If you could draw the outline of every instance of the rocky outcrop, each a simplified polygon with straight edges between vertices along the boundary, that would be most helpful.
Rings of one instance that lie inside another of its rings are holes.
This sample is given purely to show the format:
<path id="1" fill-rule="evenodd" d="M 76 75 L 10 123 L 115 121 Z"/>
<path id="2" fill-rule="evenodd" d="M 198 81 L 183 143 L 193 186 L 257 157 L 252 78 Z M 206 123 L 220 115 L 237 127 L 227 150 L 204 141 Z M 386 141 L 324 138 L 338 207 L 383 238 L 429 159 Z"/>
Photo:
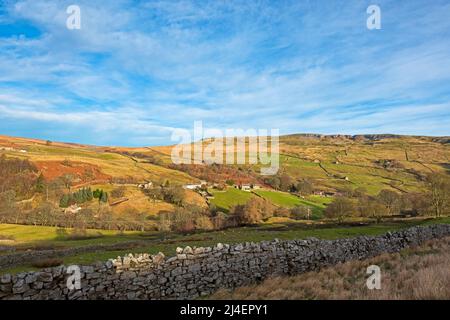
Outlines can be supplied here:
<path id="1" fill-rule="evenodd" d="M 27 272 L 14 275 L 4 275 L 0 277 L 0 299 L 193 299 L 210 294 L 219 288 L 232 288 L 253 283 L 274 275 L 292 275 L 351 260 L 368 258 L 384 253 L 397 252 L 405 248 L 418 245 L 428 240 L 450 236 L 450 225 L 434 225 L 425 227 L 417 227 L 373 237 L 363 236 L 349 239 L 327 240 L 314 239 L 283 241 L 274 240 L 257 243 L 245 243 L 230 245 L 220 243 L 213 247 L 197 248 L 193 247 L 177 248 L 175 256 L 167 258 L 161 253 L 155 255 L 143 254 L 129 255 L 93 265 L 80 267 L 81 289 L 68 290 L 67 279 L 71 274 L 67 272 L 69 267 L 63 266 L 45 269 L 39 272 Z"/>

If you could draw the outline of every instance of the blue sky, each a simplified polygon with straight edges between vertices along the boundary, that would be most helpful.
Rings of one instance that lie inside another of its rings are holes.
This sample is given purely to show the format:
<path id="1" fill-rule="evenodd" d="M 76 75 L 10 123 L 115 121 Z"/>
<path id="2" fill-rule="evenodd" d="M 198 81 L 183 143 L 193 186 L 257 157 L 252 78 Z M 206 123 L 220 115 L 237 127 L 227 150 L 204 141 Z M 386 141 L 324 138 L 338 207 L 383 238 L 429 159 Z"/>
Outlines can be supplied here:
<path id="1" fill-rule="evenodd" d="M 80 1 L 32 0 L 16 1 L 0 0 L 0 134 L 103 145 L 154 145 L 171 144 L 171 133 L 174 128 L 192 128 L 194 121 L 203 121 L 203 126 L 213 128 L 280 129 L 281 134 L 307 132 L 330 134 L 390 133 L 426 135 L 450 135 L 450 0 L 407 0 L 385 1 L 346 0 L 244 1 Z M 67 30 L 66 25 L 66 7 L 73 3 L 81 7 L 81 30 Z M 375 3 L 381 7 L 382 30 L 366 29 L 367 7 Z"/>

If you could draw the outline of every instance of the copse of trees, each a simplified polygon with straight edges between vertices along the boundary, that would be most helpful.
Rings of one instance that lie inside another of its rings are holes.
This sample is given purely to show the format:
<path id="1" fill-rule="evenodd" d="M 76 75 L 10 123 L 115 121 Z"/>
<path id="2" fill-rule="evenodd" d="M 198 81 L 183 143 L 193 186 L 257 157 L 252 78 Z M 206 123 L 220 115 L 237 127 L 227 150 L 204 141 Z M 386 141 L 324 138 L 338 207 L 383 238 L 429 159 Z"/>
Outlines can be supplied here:
<path id="1" fill-rule="evenodd" d="M 303 179 L 299 181 L 295 184 L 295 185 L 291 187 L 291 191 L 294 192 L 296 192 L 302 195 L 308 195 L 312 194 L 314 190 L 312 182 L 308 179 Z"/>
<path id="2" fill-rule="evenodd" d="M 430 199 L 430 204 L 433 212 L 436 217 L 440 217 L 444 213 L 448 214 L 450 211 L 450 180 L 448 175 L 433 173 L 435 174 L 431 174 L 427 177 L 427 181 Z"/>
<path id="3" fill-rule="evenodd" d="M 166 186 L 157 187 L 155 188 L 142 190 L 148 197 L 154 201 L 158 200 L 162 200 L 173 204 L 177 206 L 181 206 L 185 205 L 185 193 L 184 189 L 180 186 L 170 186 L 170 184 L 166 184 Z"/>
<path id="4" fill-rule="evenodd" d="M 226 185 L 231 186 L 233 186 L 235 183 L 236 182 L 232 179 L 228 179 L 225 181 Z"/>
<path id="5" fill-rule="evenodd" d="M 143 191 L 154 203 L 158 200 L 163 200 L 164 198 L 164 196 L 161 188 L 157 187 L 157 188 L 148 189 L 144 189 Z"/>
<path id="6" fill-rule="evenodd" d="M 400 213 L 402 206 L 401 195 L 397 192 L 390 190 L 386 189 L 382 189 L 377 196 L 377 201 L 383 205 L 386 209 L 388 215 L 392 215 L 398 213 Z"/>
<path id="7" fill-rule="evenodd" d="M 333 218 L 341 221 L 347 217 L 354 215 L 358 215 L 362 217 L 369 217 L 375 219 L 379 222 L 385 217 L 400 215 L 422 216 L 433 215 L 437 217 L 450 214 L 450 180 L 448 175 L 437 173 L 433 173 L 427 176 L 427 191 L 420 193 L 402 193 L 388 189 L 383 189 L 375 196 L 370 196 L 362 189 L 357 189 L 343 193 L 345 196 L 338 197 L 326 208 L 325 215 L 329 218 Z"/>
<path id="8" fill-rule="evenodd" d="M 404 208 L 404 212 L 408 213 L 414 216 L 424 216 L 430 214 L 431 202 L 429 197 L 427 193 L 410 193 L 403 195 L 402 204 Z"/>
<path id="9" fill-rule="evenodd" d="M 185 198 L 185 194 L 184 189 L 180 186 L 176 186 L 172 187 L 167 187 L 162 189 L 162 193 L 164 201 L 174 204 L 177 206 L 183 206 Z"/>
<path id="10" fill-rule="evenodd" d="M 311 208 L 303 205 L 293 207 L 290 211 L 290 216 L 294 219 L 301 220 L 305 219 L 307 220 L 311 219 L 312 212 Z"/>
<path id="11" fill-rule="evenodd" d="M 308 195 L 313 193 L 314 189 L 313 182 L 309 179 L 306 178 L 298 180 L 293 179 L 288 173 L 282 173 L 277 175 L 271 176 L 264 179 L 264 183 L 268 185 L 277 190 L 286 192 L 297 193 L 303 195 Z"/>
<path id="12" fill-rule="evenodd" d="M 99 189 L 97 189 L 93 191 L 93 198 L 98 199 L 100 198 L 102 193 L 103 193 L 103 190 Z"/>
<path id="13" fill-rule="evenodd" d="M 369 217 L 374 219 L 378 222 L 380 222 L 383 217 L 387 215 L 387 211 L 385 206 L 379 202 L 374 198 L 370 197 L 366 195 L 363 195 L 358 198 L 357 207 L 357 211 L 361 217 Z"/>
<path id="14" fill-rule="evenodd" d="M 99 190 L 98 189 L 93 192 L 92 191 L 90 187 L 88 188 L 84 188 L 80 189 L 73 193 L 68 193 L 63 195 L 60 199 L 60 207 L 62 208 L 66 208 L 74 204 L 80 204 L 91 201 L 95 196 L 95 195 L 99 196 Z M 106 201 L 103 202 L 107 202 L 107 194 L 102 191 L 100 191 L 102 196 L 104 193 L 106 196 Z"/>
<path id="15" fill-rule="evenodd" d="M 0 158 L 0 193 L 8 191 L 14 191 L 17 198 L 27 198 L 32 196 L 36 190 L 36 185 L 39 176 L 37 168 L 29 161 L 16 158 L 8 158 L 3 154 Z"/>
<path id="16" fill-rule="evenodd" d="M 17 223 L 19 210 L 17 210 L 16 205 L 16 194 L 14 190 L 10 190 L 0 193 L 0 222 L 5 223 Z"/>
<path id="17" fill-rule="evenodd" d="M 35 188 L 36 192 L 41 193 L 43 193 L 46 189 L 46 182 L 42 173 L 40 173 L 35 183 Z"/>
<path id="18" fill-rule="evenodd" d="M 354 215 L 355 211 L 355 207 L 352 200 L 348 198 L 344 197 L 336 197 L 333 202 L 329 204 L 326 208 L 324 213 L 327 218 L 335 219 L 340 223 L 342 223 L 345 218 Z"/>
<path id="19" fill-rule="evenodd" d="M 95 199 L 98 199 L 99 203 L 101 202 L 106 203 L 108 202 L 109 196 L 107 192 L 101 189 L 97 189 L 92 192 L 94 200 Z"/>
<path id="20" fill-rule="evenodd" d="M 107 203 L 109 198 L 109 196 L 107 192 L 102 192 L 100 198 L 99 197 L 99 202 Z"/>
<path id="21" fill-rule="evenodd" d="M 281 181 L 279 177 L 280 176 L 274 175 L 272 176 L 267 177 L 264 179 L 264 183 L 272 187 L 273 189 L 280 190 Z"/>
<path id="22" fill-rule="evenodd" d="M 424 214 L 426 212 L 414 206 L 419 202 L 411 202 L 410 199 L 417 199 L 411 195 L 405 194 L 403 195 L 391 190 L 385 189 L 379 192 L 376 196 L 371 196 L 364 193 L 357 196 L 350 197 L 345 195 L 336 197 L 332 203 L 327 206 L 324 213 L 327 218 L 334 219 L 341 223 L 347 218 L 354 216 L 366 217 L 374 219 L 378 222 L 382 221 L 383 218 L 396 215 L 407 214 L 418 215 L 418 213 Z"/>
<path id="23" fill-rule="evenodd" d="M 268 218 L 273 216 L 276 208 L 267 200 L 262 198 L 254 197 L 249 200 L 246 204 L 242 205 L 237 205 L 231 210 L 232 214 L 236 217 L 240 224 L 254 224 L 259 223 Z"/>
<path id="24" fill-rule="evenodd" d="M 165 232 L 172 231 L 186 233 L 191 232 L 197 230 L 210 230 L 214 229 L 214 225 L 212 219 L 208 210 L 194 205 L 183 207 L 177 207 L 174 212 L 164 212 L 159 214 L 158 219 L 158 229 Z"/>
<path id="25" fill-rule="evenodd" d="M 295 190 L 296 182 L 289 174 L 285 173 L 279 173 L 279 174 L 271 176 L 265 178 L 264 182 L 269 185 L 273 188 L 277 190 L 288 192 L 294 191 Z"/>

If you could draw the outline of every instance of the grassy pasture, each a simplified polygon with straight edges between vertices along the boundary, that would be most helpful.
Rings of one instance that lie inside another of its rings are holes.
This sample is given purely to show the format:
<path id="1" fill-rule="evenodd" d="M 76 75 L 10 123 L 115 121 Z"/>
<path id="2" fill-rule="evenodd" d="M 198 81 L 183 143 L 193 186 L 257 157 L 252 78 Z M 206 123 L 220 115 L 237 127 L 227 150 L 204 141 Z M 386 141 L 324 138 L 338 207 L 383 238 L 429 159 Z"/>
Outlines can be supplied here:
<path id="1" fill-rule="evenodd" d="M 210 202 L 226 212 L 230 211 L 230 208 L 236 205 L 244 204 L 254 196 L 252 193 L 244 191 L 232 187 L 228 187 L 225 191 L 220 191 L 212 189 L 211 188 L 210 192 L 214 197 L 214 199 L 211 199 Z"/>
<path id="2" fill-rule="evenodd" d="M 254 193 L 268 200 L 274 204 L 281 207 L 290 208 L 300 205 L 302 202 L 300 198 L 294 195 L 285 192 L 281 192 L 269 190 L 255 190 Z"/>
<path id="3" fill-rule="evenodd" d="M 14 246 L 19 248 L 36 245 L 53 245 L 59 247 L 72 247 L 96 244 L 110 244 L 120 242 L 126 238 L 129 240 L 138 239 L 139 232 L 130 231 L 126 231 L 123 235 L 119 235 L 117 231 L 109 230 L 97 230 L 91 229 L 87 230 L 88 235 L 95 235 L 100 234 L 104 236 L 95 239 L 79 240 L 67 240 L 59 234 L 58 229 L 55 227 L 41 226 L 21 225 L 5 224 L 0 224 L 0 235 L 8 236 L 12 237 Z M 70 233 L 71 229 L 66 229 L 67 233 Z"/>

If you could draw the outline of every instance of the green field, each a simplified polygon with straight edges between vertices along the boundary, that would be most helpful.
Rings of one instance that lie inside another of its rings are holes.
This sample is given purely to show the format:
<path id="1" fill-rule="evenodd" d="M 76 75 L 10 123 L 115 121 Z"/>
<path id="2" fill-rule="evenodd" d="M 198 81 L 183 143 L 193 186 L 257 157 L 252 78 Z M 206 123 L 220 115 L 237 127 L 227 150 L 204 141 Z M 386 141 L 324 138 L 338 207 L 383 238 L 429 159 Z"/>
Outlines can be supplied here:
<path id="1" fill-rule="evenodd" d="M 308 201 L 324 208 L 333 201 L 334 198 L 332 197 L 327 197 L 316 195 L 311 195 L 306 197 L 307 201 Z"/>
<path id="2" fill-rule="evenodd" d="M 226 212 L 229 212 L 230 208 L 236 205 L 244 204 L 254 196 L 252 193 L 240 190 L 235 188 L 229 187 L 224 191 L 220 191 L 212 189 L 211 188 L 210 193 L 215 197 L 209 201 L 220 209 Z"/>
<path id="3" fill-rule="evenodd" d="M 37 246 L 48 245 L 65 248 L 96 244 L 112 244 L 122 242 L 124 239 L 131 240 L 143 239 L 139 237 L 139 232 L 127 231 L 119 235 L 117 231 L 105 230 L 87 230 L 87 235 L 95 237 L 97 238 L 82 240 L 70 240 L 69 236 L 72 230 L 68 229 L 61 229 L 55 227 L 22 225 L 4 224 L 0 224 L 0 235 L 4 237 L 9 237 L 13 240 L 3 241 L 7 244 L 12 243 L 15 247 L 22 248 Z M 64 234 L 60 230 L 65 230 Z"/>
<path id="4" fill-rule="evenodd" d="M 300 198 L 294 195 L 284 192 L 280 192 L 269 190 L 255 190 L 254 193 L 268 200 L 274 204 L 278 206 L 289 208 L 291 208 L 302 204 L 302 202 Z"/>
<path id="5" fill-rule="evenodd" d="M 268 200 L 274 204 L 278 206 L 288 208 L 292 208 L 296 206 L 309 206 L 312 210 L 312 219 L 318 219 L 323 217 L 323 212 L 327 204 L 331 202 L 333 198 L 317 196 L 309 196 L 304 199 L 289 193 L 270 190 L 255 190 L 254 193 Z"/>
<path id="6" fill-rule="evenodd" d="M 271 190 L 262 189 L 251 192 L 248 192 L 233 188 L 227 188 L 227 191 L 218 191 L 211 188 L 210 193 L 215 197 L 209 201 L 220 209 L 227 212 L 234 206 L 240 204 L 244 204 L 249 200 L 256 195 L 266 199 L 275 205 L 280 207 L 291 208 L 302 205 L 311 207 L 312 211 L 312 218 L 317 219 L 323 216 L 323 211 L 327 205 L 332 201 L 332 198 L 317 196 L 309 196 L 304 199 L 289 193 Z"/>

